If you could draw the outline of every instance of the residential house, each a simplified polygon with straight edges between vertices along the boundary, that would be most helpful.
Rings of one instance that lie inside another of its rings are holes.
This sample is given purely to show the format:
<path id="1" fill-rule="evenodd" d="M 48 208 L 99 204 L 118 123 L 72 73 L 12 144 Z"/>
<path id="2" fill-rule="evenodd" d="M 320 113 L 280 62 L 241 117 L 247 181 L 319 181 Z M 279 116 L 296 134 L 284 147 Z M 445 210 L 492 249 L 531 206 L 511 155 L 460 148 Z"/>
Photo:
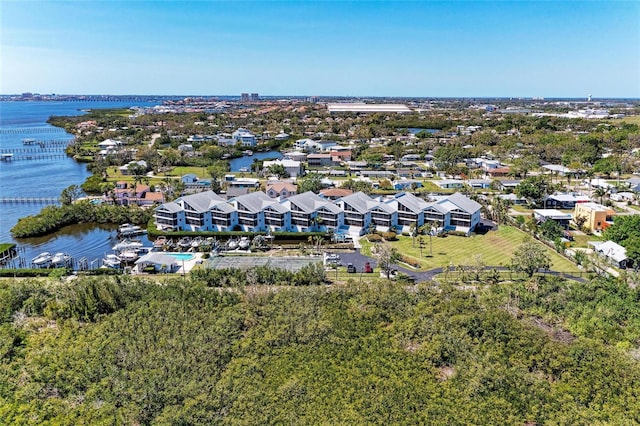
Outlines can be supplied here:
<path id="1" fill-rule="evenodd" d="M 327 199 L 332 200 L 336 200 L 343 197 L 353 194 L 352 190 L 341 188 L 328 188 L 320 190 L 320 195 Z"/>
<path id="2" fill-rule="evenodd" d="M 310 191 L 290 197 L 283 202 L 283 205 L 289 209 L 291 213 L 291 230 L 295 232 L 305 232 L 335 230 L 343 224 L 344 216 L 343 210 L 329 200 L 325 199 Z"/>
<path id="3" fill-rule="evenodd" d="M 362 192 L 357 192 L 335 201 L 337 205 L 344 211 L 344 224 L 350 227 L 350 232 L 361 235 L 367 231 L 372 223 L 378 230 L 387 230 L 397 224 L 397 211 L 387 204 L 374 200 Z"/>
<path id="4" fill-rule="evenodd" d="M 307 163 L 309 167 L 315 167 L 332 166 L 333 162 L 331 154 L 308 154 L 307 157 Z"/>
<path id="5" fill-rule="evenodd" d="M 134 170 L 136 166 L 138 166 L 146 173 L 148 166 L 145 160 L 140 160 L 138 161 L 132 161 L 127 164 L 120 167 L 119 168 L 120 173 L 123 175 L 132 175 L 135 173 L 131 170 Z"/>
<path id="6" fill-rule="evenodd" d="M 563 193 L 557 192 L 545 198 L 544 203 L 544 207 L 567 209 L 573 209 L 577 204 L 582 203 L 587 203 L 591 201 L 588 196 L 577 193 Z"/>
<path id="7" fill-rule="evenodd" d="M 633 178 L 630 178 L 625 181 L 626 183 L 629 187 L 631 191 L 636 192 L 640 192 L 640 178 L 635 177 L 631 177 Z"/>
<path id="8" fill-rule="evenodd" d="M 594 202 L 590 202 L 586 203 L 582 203 L 576 204 L 573 215 L 574 219 L 578 217 L 583 217 L 586 219 L 583 226 L 592 231 L 599 231 L 604 229 L 612 223 L 614 214 L 616 214 L 614 210 L 610 208 Z"/>
<path id="9" fill-rule="evenodd" d="M 243 231 L 265 231 L 269 228 L 274 231 L 286 230 L 287 226 L 287 216 L 289 213 L 286 208 L 263 192 L 258 191 L 231 199 L 229 202 L 236 210 L 238 215 L 238 221 L 237 226 Z M 268 212 L 269 226 L 265 221 L 265 211 L 268 207 Z"/>
<path id="10" fill-rule="evenodd" d="M 340 163 L 348 161 L 351 161 L 352 156 L 352 152 L 350 150 L 346 151 L 331 151 L 330 153 L 332 160 L 333 163 Z"/>
<path id="11" fill-rule="evenodd" d="M 274 198 L 285 199 L 297 194 L 297 186 L 290 182 L 274 181 L 276 182 L 268 182 L 266 188 L 266 193 L 270 198 Z"/>
<path id="12" fill-rule="evenodd" d="M 458 189 L 463 187 L 464 185 L 464 181 L 456 179 L 444 179 L 440 180 L 437 180 L 431 181 L 438 186 L 443 189 Z"/>
<path id="13" fill-rule="evenodd" d="M 271 161 L 263 161 L 263 171 L 267 172 L 269 168 L 273 165 L 281 165 L 289 177 L 295 178 L 302 175 L 303 173 L 302 163 L 299 161 L 298 161 L 285 158 Z"/>
<path id="14" fill-rule="evenodd" d="M 254 147 L 257 145 L 257 141 L 256 136 L 252 134 L 249 130 L 243 128 L 239 128 L 234 132 L 232 133 L 232 137 L 235 142 L 240 144 L 244 147 Z M 217 141 L 220 143 L 220 140 Z"/>
<path id="15" fill-rule="evenodd" d="M 491 178 L 505 177 L 509 175 L 510 171 L 510 167 L 497 167 L 499 168 L 494 168 L 490 169 L 487 171 L 487 175 Z"/>
<path id="16" fill-rule="evenodd" d="M 397 226 L 403 231 L 408 231 L 411 225 L 414 224 L 419 227 L 425 224 L 425 211 L 429 208 L 429 203 L 422 199 L 410 193 L 405 192 L 401 192 L 393 196 L 395 197 L 386 203 L 397 211 Z"/>
<path id="17" fill-rule="evenodd" d="M 626 253 L 626 249 L 613 241 L 608 241 L 604 242 L 589 242 L 589 245 L 593 246 L 595 252 L 606 259 L 611 264 L 616 267 L 623 269 L 629 268 L 633 266 L 632 260 L 628 259 Z"/>
<path id="18" fill-rule="evenodd" d="M 569 229 L 569 224 L 572 218 L 572 214 L 564 213 L 555 209 L 534 209 L 533 211 L 534 217 L 538 223 L 542 223 L 548 220 L 552 220 L 558 223 L 563 229 Z"/>

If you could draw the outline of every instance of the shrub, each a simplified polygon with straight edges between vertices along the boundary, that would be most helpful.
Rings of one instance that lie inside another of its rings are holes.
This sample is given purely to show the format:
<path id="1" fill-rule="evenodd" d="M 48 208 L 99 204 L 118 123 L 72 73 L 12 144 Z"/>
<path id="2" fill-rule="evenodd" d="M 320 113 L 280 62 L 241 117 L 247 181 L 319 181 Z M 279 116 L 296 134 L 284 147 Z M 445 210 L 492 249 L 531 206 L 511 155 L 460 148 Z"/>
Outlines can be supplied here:
<path id="1" fill-rule="evenodd" d="M 420 267 L 420 263 L 414 259 L 410 257 L 403 255 L 401 257 L 401 262 L 409 265 L 413 267 L 418 268 Z"/>
<path id="2" fill-rule="evenodd" d="M 369 234 L 367 237 L 368 241 L 371 242 L 381 242 L 383 239 L 383 237 L 377 234 Z"/>
<path id="3" fill-rule="evenodd" d="M 394 232 L 383 232 L 382 234 L 382 238 L 387 241 L 396 241 L 397 239 L 397 234 Z"/>

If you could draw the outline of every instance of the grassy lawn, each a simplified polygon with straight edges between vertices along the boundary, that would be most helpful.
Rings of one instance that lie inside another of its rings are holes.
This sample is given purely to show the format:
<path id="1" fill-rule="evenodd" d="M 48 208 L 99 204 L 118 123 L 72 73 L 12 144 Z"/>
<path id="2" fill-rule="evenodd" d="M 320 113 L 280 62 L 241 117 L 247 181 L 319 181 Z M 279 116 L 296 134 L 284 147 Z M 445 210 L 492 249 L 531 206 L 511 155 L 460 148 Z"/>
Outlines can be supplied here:
<path id="1" fill-rule="evenodd" d="M 417 240 L 414 248 L 411 237 L 400 236 L 398 241 L 391 243 L 399 252 L 420 262 L 422 271 L 451 264 L 456 265 L 473 265 L 475 255 L 481 255 L 483 263 L 488 266 L 509 265 L 514 252 L 527 234 L 514 227 L 501 225 L 497 231 L 493 231 L 486 234 L 469 237 L 449 236 L 444 238 L 432 237 L 433 249 L 433 256 L 429 258 L 429 237 L 424 237 L 425 245 L 421 258 Z M 545 247 L 552 263 L 552 270 L 567 272 L 576 271 L 577 266 L 546 246 Z M 370 255 L 372 244 L 362 238 L 362 254 Z"/>
<path id="2" fill-rule="evenodd" d="M 590 241 L 602 241 L 602 238 L 598 236 L 594 235 L 584 235 L 586 234 L 579 235 L 575 235 L 574 233 L 573 238 L 574 236 L 574 241 L 571 243 L 571 247 L 589 248 L 587 242 Z"/>
<path id="3" fill-rule="evenodd" d="M 532 213 L 533 211 L 533 210 L 523 205 L 513 204 L 515 205 L 510 206 L 512 209 L 518 212 L 523 213 Z"/>
<path id="4" fill-rule="evenodd" d="M 640 116 L 628 116 L 621 119 L 612 120 L 615 122 L 613 123 L 619 123 L 623 122 L 627 123 L 640 125 Z"/>

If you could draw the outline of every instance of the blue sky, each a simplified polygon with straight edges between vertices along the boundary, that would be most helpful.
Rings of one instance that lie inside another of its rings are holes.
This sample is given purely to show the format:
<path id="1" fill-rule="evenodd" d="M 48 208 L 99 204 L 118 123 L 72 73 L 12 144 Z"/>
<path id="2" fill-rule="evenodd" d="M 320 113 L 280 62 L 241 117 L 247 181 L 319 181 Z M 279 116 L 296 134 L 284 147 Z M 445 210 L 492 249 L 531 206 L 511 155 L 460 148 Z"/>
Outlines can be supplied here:
<path id="1" fill-rule="evenodd" d="M 0 1 L 0 93 L 38 92 L 43 93 L 236 95 L 242 92 L 256 92 L 266 95 L 438 96 L 489 96 L 600 97 L 640 97 L 640 1 L 561 1 L 513 2 L 469 1 L 319 2 L 107 1 Z"/>

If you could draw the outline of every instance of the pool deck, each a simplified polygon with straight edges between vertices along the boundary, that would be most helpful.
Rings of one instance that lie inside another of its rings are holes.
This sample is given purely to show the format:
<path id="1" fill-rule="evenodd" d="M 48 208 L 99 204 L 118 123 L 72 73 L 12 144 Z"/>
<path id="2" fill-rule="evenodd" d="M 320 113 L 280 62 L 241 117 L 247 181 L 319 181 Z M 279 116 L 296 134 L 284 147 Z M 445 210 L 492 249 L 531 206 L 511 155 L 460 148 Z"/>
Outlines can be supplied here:
<path id="1" fill-rule="evenodd" d="M 178 274 L 187 273 L 191 271 L 198 263 L 202 261 L 202 253 L 189 253 L 193 255 L 193 259 L 183 261 L 179 259 L 176 260 L 180 268 L 175 272 Z"/>

